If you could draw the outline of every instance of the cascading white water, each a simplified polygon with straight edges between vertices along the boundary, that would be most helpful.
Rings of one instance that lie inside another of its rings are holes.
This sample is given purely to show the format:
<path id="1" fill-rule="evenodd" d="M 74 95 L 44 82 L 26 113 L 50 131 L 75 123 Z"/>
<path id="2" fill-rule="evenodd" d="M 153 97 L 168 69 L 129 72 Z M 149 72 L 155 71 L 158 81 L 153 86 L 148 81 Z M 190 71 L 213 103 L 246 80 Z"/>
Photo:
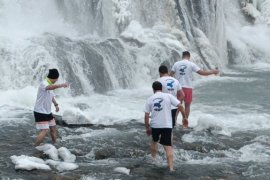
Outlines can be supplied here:
<path id="1" fill-rule="evenodd" d="M 268 26 L 269 22 L 269 11 L 266 10 L 270 8 L 270 2 L 262 0 L 231 2 L 233 1 L 225 1 L 226 12 L 226 24 L 227 22 L 226 30 L 226 34 L 228 41 L 229 51 L 229 59 L 230 63 L 235 64 L 247 64 L 265 62 L 269 63 L 270 51 L 269 46 L 267 45 L 270 39 L 270 31 Z"/>
<path id="2" fill-rule="evenodd" d="M 74 83 L 77 91 L 74 95 L 85 94 L 92 90 L 102 92 L 117 88 L 134 87 L 134 82 L 130 78 L 137 80 L 136 75 L 144 65 L 148 68 L 144 76 L 156 77 L 155 68 L 164 61 L 171 63 L 177 59 L 171 57 L 173 53 L 180 54 L 181 50 L 192 49 L 195 59 L 202 64 L 213 65 L 222 64 L 219 62 L 215 62 L 218 56 L 214 47 L 204 34 L 199 28 L 206 28 L 206 33 L 217 45 L 218 40 L 208 31 L 213 31 L 213 23 L 207 28 L 202 24 L 194 29 L 195 34 L 192 41 L 188 42 L 184 29 L 182 30 L 177 11 L 175 1 L 164 2 L 160 1 L 152 4 L 142 1 L 135 2 L 126 0 L 102 1 L 67 1 L 63 0 L 55 1 L 8 1 L 2 0 L 1 5 L 1 23 L 2 39 L 6 41 L 2 46 L 2 59 L 6 59 L 1 67 L 11 66 L 10 73 L 2 70 L 3 81 L 10 79 L 18 80 L 16 84 L 10 83 L 14 88 L 34 84 L 42 78 L 49 67 L 56 67 L 60 69 L 65 79 Z M 212 5 L 205 4 L 201 7 L 204 12 L 216 13 Z M 142 37 L 136 37 L 142 33 L 134 29 L 137 23 L 143 32 L 149 31 Z M 212 22 L 211 13 L 204 22 Z M 150 52 L 147 58 L 139 56 Z M 132 30 L 132 37 L 125 36 Z M 200 53 L 196 53 L 197 49 L 198 45 Z M 207 59 L 204 63 L 200 58 Z M 146 10 L 144 6 L 151 7 Z M 222 22 L 222 17 L 217 19 Z M 93 33 L 98 36 L 93 38 Z M 194 25 L 191 21 L 190 27 Z M 213 3 L 218 6 L 217 2 Z M 11 48 L 7 48 L 10 44 Z M 186 8 L 189 8 L 187 3 Z"/>

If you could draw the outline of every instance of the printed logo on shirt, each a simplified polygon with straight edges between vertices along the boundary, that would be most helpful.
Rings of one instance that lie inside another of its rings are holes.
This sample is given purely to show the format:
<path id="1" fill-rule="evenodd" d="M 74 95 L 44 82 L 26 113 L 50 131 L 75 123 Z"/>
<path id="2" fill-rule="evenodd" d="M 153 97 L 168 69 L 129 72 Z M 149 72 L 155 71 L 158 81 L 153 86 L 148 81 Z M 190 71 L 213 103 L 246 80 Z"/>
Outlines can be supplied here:
<path id="1" fill-rule="evenodd" d="M 154 106 L 154 110 L 157 111 L 161 111 L 163 108 L 161 104 L 163 101 L 163 99 L 161 98 L 157 98 L 153 100 Z"/>
<path id="2" fill-rule="evenodd" d="M 179 71 L 180 71 L 180 75 L 185 75 L 185 73 L 186 75 L 185 70 L 187 67 L 186 65 L 181 65 Z"/>
<path id="3" fill-rule="evenodd" d="M 168 79 L 166 80 L 167 86 L 167 90 L 170 91 L 174 91 L 174 82 L 176 82 L 172 79 Z"/>

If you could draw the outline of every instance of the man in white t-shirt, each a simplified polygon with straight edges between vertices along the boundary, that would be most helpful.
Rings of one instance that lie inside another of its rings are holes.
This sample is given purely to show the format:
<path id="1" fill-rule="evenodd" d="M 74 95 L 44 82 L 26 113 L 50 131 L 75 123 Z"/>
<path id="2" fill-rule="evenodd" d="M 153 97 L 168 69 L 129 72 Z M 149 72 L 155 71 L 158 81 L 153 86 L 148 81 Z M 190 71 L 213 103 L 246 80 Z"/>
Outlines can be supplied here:
<path id="1" fill-rule="evenodd" d="M 171 71 L 171 76 L 175 76 L 175 77 L 180 83 L 182 87 L 185 94 L 184 102 L 185 104 L 185 112 L 188 119 L 190 112 L 190 107 L 192 100 L 192 88 L 193 90 L 192 81 L 193 78 L 192 73 L 194 72 L 198 73 L 200 75 L 207 76 L 213 74 L 218 74 L 219 72 L 218 70 L 214 70 L 206 71 L 202 70 L 194 63 L 190 61 L 190 54 L 188 51 L 184 51 L 182 55 L 182 60 L 175 63 L 172 68 Z M 187 128 L 188 126 L 188 121 L 183 120 L 183 128 Z"/>
<path id="2" fill-rule="evenodd" d="M 58 84 L 53 84 L 58 80 L 59 74 L 59 73 L 57 69 L 50 69 L 47 77 L 39 86 L 38 90 L 37 97 L 34 109 L 34 115 L 36 124 L 36 128 L 40 131 L 36 138 L 35 145 L 40 145 L 43 141 L 46 135 L 47 135 L 48 129 L 50 129 L 50 134 L 52 139 L 52 143 L 55 143 L 56 141 L 57 136 L 55 119 L 54 118 L 51 111 L 51 106 L 53 102 L 57 112 L 59 111 L 59 107 L 54 97 L 55 96 L 53 92 L 54 89 L 60 88 L 64 87 L 64 88 L 68 87 L 68 83 Z"/>
<path id="3" fill-rule="evenodd" d="M 171 139 L 172 135 L 172 125 L 171 110 L 171 106 L 176 106 L 181 113 L 184 120 L 186 118 L 185 113 L 183 107 L 178 99 L 172 95 L 167 93 L 162 93 L 162 85 L 159 81 L 155 81 L 152 86 L 154 93 L 147 101 L 145 105 L 145 126 L 147 135 L 152 135 L 151 152 L 152 158 L 155 159 L 157 152 L 157 144 L 158 142 L 163 145 L 164 149 L 166 153 L 168 166 L 170 171 L 174 171 L 173 166 L 173 152 Z M 151 113 L 151 120 L 149 123 L 149 117 Z"/>
<path id="4" fill-rule="evenodd" d="M 178 100 L 182 101 L 184 99 L 184 95 L 185 96 L 181 86 L 178 80 L 170 76 L 168 72 L 168 68 L 164 65 L 162 65 L 159 67 L 159 71 L 160 77 L 157 81 L 161 82 L 162 86 L 162 92 L 171 94 L 172 95 L 178 99 Z M 175 127 L 177 120 L 178 111 L 177 113 L 177 107 L 173 106 L 172 105 L 171 110 L 172 118 L 173 128 Z"/>

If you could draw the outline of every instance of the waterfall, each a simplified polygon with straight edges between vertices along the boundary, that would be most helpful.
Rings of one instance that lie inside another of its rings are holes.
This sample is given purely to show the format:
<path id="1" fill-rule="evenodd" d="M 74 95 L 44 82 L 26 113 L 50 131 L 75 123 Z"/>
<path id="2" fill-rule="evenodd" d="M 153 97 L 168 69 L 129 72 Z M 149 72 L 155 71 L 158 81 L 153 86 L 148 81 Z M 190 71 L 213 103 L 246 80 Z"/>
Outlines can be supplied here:
<path id="1" fill-rule="evenodd" d="M 205 69 L 217 67 L 224 68 L 230 63 L 254 62 L 258 55 L 262 58 L 269 56 L 268 49 L 263 42 L 269 39 L 268 30 L 265 24 L 269 22 L 269 1 L 261 0 L 249 2 L 222 0 L 213 0 L 209 1 L 199 0 L 190 0 L 148 1 L 140 0 L 136 1 L 128 0 L 70 0 L 0 0 L 0 29 L 1 35 L 0 52 L 0 81 L 2 90 L 21 88 L 25 86 L 36 86 L 40 80 L 44 78 L 48 69 L 52 67 L 58 68 L 61 73 L 61 79 L 72 83 L 71 95 L 88 95 L 94 92 L 103 93 L 113 89 L 134 88 L 147 84 L 157 77 L 157 69 L 160 64 L 164 63 L 170 66 L 180 58 L 182 51 L 187 50 L 191 51 L 193 60 Z M 259 29 L 262 34 L 259 37 L 261 41 L 252 42 L 258 36 L 252 36 L 253 28 Z M 260 17 L 253 15 L 250 6 L 259 13 Z"/>

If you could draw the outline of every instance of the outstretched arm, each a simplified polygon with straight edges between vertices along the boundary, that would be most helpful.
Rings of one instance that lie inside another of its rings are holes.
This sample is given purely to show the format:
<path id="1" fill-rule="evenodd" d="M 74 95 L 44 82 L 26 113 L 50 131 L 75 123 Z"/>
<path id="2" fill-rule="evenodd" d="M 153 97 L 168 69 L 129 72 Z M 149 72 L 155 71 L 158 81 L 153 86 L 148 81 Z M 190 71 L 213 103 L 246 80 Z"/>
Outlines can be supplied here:
<path id="1" fill-rule="evenodd" d="M 53 90 L 64 87 L 64 88 L 68 87 L 68 84 L 66 83 L 62 83 L 64 84 L 56 84 L 50 85 L 46 87 L 46 90 Z"/>
<path id="2" fill-rule="evenodd" d="M 57 112 L 59 111 L 59 107 L 57 102 L 56 101 L 54 97 L 53 97 L 52 101 L 56 109 L 56 113 Z"/>
<path id="3" fill-rule="evenodd" d="M 215 75 L 219 73 L 219 70 L 212 70 L 208 71 L 200 70 L 196 72 L 201 75 L 206 76 L 213 74 L 215 74 Z"/>
<path id="4" fill-rule="evenodd" d="M 151 135 L 151 130 L 149 121 L 150 113 L 146 113 L 145 111 L 145 118 L 144 116 L 145 125 L 146 133 L 148 136 Z"/>

